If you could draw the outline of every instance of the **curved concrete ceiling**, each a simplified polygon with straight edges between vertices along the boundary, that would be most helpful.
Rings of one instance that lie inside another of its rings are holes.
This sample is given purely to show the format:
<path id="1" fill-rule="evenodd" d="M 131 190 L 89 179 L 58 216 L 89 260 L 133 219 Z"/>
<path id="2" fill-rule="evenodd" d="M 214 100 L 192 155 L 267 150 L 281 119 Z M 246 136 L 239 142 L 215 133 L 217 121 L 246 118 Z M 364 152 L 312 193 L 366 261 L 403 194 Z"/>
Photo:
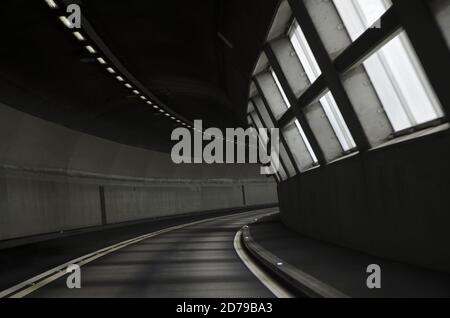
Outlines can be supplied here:
<path id="1" fill-rule="evenodd" d="M 247 102 L 249 79 L 265 38 L 278 2 L 274 0 L 195 0 L 153 1 L 135 0 L 121 1 L 101 0 L 75 1 L 81 5 L 82 11 L 96 32 L 125 68 L 152 93 L 166 105 L 187 119 L 204 119 L 205 126 L 234 127 L 245 125 L 245 114 Z M 68 31 L 54 15 L 44 1 L 4 0 L 0 5 L 0 21 L 3 35 L 0 50 L 0 94 L 1 102 L 36 116 L 52 121 L 70 128 L 125 144 L 162 151 L 170 150 L 170 133 L 176 125 L 134 96 L 103 68 Z"/>

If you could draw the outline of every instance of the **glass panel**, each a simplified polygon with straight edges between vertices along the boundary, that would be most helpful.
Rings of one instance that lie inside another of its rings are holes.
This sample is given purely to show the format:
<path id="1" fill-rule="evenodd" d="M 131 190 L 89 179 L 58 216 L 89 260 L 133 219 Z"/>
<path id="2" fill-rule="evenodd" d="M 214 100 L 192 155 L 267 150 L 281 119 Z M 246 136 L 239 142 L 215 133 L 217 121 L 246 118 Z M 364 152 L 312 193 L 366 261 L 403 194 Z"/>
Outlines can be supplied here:
<path id="1" fill-rule="evenodd" d="M 343 19 L 353 41 L 364 33 L 369 28 L 373 26 L 376 27 L 378 26 L 373 24 L 392 6 L 392 2 L 389 0 L 334 0 L 335 5 L 342 19 Z"/>
<path id="2" fill-rule="evenodd" d="M 343 149 L 327 117 L 321 104 L 317 102 L 304 108 L 303 111 L 312 131 L 316 138 L 324 155 L 327 162 L 330 162 L 335 160 L 342 156 Z"/>
<path id="3" fill-rule="evenodd" d="M 276 128 L 272 120 L 268 111 L 264 105 L 264 103 L 260 97 L 255 97 L 254 99 L 255 105 L 259 112 L 259 114 L 262 118 L 262 122 L 261 120 L 262 125 L 267 125 L 266 128 L 271 129 Z M 284 164 L 287 171 L 285 172 L 291 177 L 296 175 L 294 164 L 291 160 L 281 140 L 279 140 L 279 147 L 280 157 L 283 164 Z"/>
<path id="4" fill-rule="evenodd" d="M 325 96 L 320 99 L 320 102 L 335 133 L 344 151 L 348 151 L 356 147 L 356 145 L 345 122 L 341 113 L 331 92 L 328 92 Z"/>
<path id="5" fill-rule="evenodd" d="M 320 68 L 316 60 L 303 32 L 297 22 L 294 22 L 289 35 L 295 50 L 308 77 L 311 83 L 315 81 L 321 74 Z M 339 140 L 344 151 L 348 151 L 356 147 L 355 143 L 347 126 L 332 94 L 330 93 L 321 98 L 320 101 L 329 120 Z"/>
<path id="6" fill-rule="evenodd" d="M 294 23 L 289 34 L 290 39 L 295 50 L 299 58 L 309 80 L 312 84 L 322 73 L 320 68 L 308 43 L 304 34 L 297 22 Z"/>
<path id="7" fill-rule="evenodd" d="M 403 32 L 388 43 L 364 62 L 365 67 L 376 91 L 383 105 L 391 123 L 395 131 L 400 131 L 442 117 L 443 112 L 431 87 L 427 80 L 421 65 L 415 53 L 405 32 Z M 391 5 L 391 1 L 381 0 L 334 0 L 340 14 L 351 38 L 355 40 L 383 14 Z"/>
<path id="8" fill-rule="evenodd" d="M 294 160 L 301 172 L 305 171 L 317 165 L 317 160 L 314 155 L 314 161 L 302 139 L 302 137 L 299 133 L 298 128 L 294 123 L 294 121 L 292 121 L 282 129 L 282 133 L 285 138 L 287 144 L 294 158 Z"/>
<path id="9" fill-rule="evenodd" d="M 317 164 L 318 160 L 311 146 L 311 145 L 306 136 L 303 129 L 300 124 L 298 120 L 295 120 L 295 125 L 304 143 L 305 144 L 313 162 Z M 288 109 L 292 107 L 284 91 L 281 86 L 281 85 L 277 76 L 273 70 L 271 70 L 272 75 L 279 90 Z"/>
<path id="10" fill-rule="evenodd" d="M 285 180 L 289 178 L 284 168 L 279 159 L 281 158 L 281 146 L 280 148 L 280 158 L 275 157 L 271 159 L 272 164 L 279 167 L 278 173 L 281 180 Z M 268 152 L 268 148 L 264 145 L 269 145 L 269 137 L 265 131 L 263 130 L 261 135 L 260 146 L 267 154 Z M 258 115 L 253 111 L 250 115 L 252 118 L 256 126 L 255 129 L 262 128 L 266 128 L 260 120 Z"/>

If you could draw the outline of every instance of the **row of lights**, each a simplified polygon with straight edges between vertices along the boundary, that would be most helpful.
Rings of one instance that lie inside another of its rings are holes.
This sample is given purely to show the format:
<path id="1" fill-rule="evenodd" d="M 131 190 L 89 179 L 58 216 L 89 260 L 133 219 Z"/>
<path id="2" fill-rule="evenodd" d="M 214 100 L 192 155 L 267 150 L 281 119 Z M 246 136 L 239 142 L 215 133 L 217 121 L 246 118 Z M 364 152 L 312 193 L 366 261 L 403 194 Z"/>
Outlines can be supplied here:
<path id="1" fill-rule="evenodd" d="M 133 86 L 125 80 L 125 78 L 120 75 L 118 75 L 114 68 L 108 65 L 107 61 L 102 57 L 98 56 L 96 60 L 102 65 L 106 67 L 107 72 L 115 76 L 118 81 L 122 83 L 126 88 L 131 89 L 133 93 L 145 102 L 156 110 L 163 114 L 167 117 L 179 124 L 188 128 L 193 129 L 197 132 L 205 135 L 212 136 L 209 134 L 193 127 L 187 123 L 183 122 L 182 121 L 150 101 L 147 97 L 138 90 L 133 88 Z M 80 31 L 74 31 L 73 34 L 78 41 L 82 42 L 86 42 L 87 40 Z M 71 28 L 72 25 L 68 18 L 64 16 L 60 16 L 59 19 L 67 28 Z M 86 44 L 85 47 L 86 50 L 93 55 L 98 55 L 97 50 L 91 45 Z M 58 6 L 54 0 L 45 0 L 48 5 L 51 9 L 58 9 Z M 222 138 L 218 137 L 219 140 L 223 140 L 230 143 L 235 143 L 235 141 Z"/>
<path id="2" fill-rule="evenodd" d="M 188 128 L 194 128 L 190 125 L 182 121 L 152 102 L 141 92 L 133 87 L 124 77 L 117 73 L 115 69 L 109 65 L 105 58 L 99 55 L 96 49 L 92 45 L 86 44 L 84 47 L 90 54 L 98 56 L 96 59 L 99 63 L 105 67 L 107 72 L 114 76 L 121 83 L 127 88 L 132 90 L 133 94 L 137 96 L 146 103 L 151 106 L 156 110 L 163 114 L 168 118 L 179 124 L 184 126 Z M 87 42 L 86 37 L 79 31 L 74 31 L 73 34 L 75 38 L 81 42 Z M 59 20 L 68 28 L 72 28 L 72 24 L 66 16 L 59 16 Z M 52 9 L 57 9 L 59 8 L 57 4 L 54 0 L 45 0 L 48 6 Z"/>

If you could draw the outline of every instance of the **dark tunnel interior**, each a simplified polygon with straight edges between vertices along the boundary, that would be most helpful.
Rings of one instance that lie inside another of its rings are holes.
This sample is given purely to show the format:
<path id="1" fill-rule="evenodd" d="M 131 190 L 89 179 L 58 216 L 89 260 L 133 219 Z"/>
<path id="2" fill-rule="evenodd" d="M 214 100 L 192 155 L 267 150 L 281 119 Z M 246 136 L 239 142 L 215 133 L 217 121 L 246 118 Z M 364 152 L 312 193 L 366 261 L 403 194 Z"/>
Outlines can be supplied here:
<path id="1" fill-rule="evenodd" d="M 279 313 L 309 298 L 450 298 L 450 242 L 448 198 L 450 191 L 450 126 L 447 115 L 450 110 L 450 0 L 125 0 L 2 0 L 0 10 L 0 303 L 5 298 L 144 298 L 174 300 L 154 303 L 173 313 Z M 203 299 L 204 306 L 190 300 Z"/>

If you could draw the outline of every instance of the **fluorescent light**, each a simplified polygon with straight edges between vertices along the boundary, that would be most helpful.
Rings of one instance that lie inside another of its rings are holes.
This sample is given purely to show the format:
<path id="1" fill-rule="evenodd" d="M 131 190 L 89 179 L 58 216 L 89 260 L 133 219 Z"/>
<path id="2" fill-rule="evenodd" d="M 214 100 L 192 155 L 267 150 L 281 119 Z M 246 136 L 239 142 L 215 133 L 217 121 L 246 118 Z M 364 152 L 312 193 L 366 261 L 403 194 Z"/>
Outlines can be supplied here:
<path id="1" fill-rule="evenodd" d="M 135 95 L 139 95 L 141 93 L 137 90 L 133 90 L 133 92 Z"/>
<path id="2" fill-rule="evenodd" d="M 166 112 L 165 116 L 170 117 L 171 115 L 167 113 Z"/>
<path id="3" fill-rule="evenodd" d="M 85 38 L 84 37 L 80 32 L 76 31 L 77 32 L 73 32 L 74 36 L 80 41 L 85 41 Z"/>
<path id="4" fill-rule="evenodd" d="M 67 19 L 68 18 L 64 16 L 60 16 L 59 18 L 60 20 L 66 27 L 71 28 L 72 28 L 72 23 Z"/>
<path id="5" fill-rule="evenodd" d="M 58 7 L 58 5 L 54 2 L 56 1 L 50 0 L 45 0 L 49 7 L 53 9 L 59 8 Z"/>
<path id="6" fill-rule="evenodd" d="M 148 99 L 144 96 L 142 95 L 139 97 L 143 100 L 147 100 Z"/>
<path id="7" fill-rule="evenodd" d="M 125 84 L 126 87 L 131 89 L 132 87 L 133 86 L 128 83 Z"/>
<path id="8" fill-rule="evenodd" d="M 102 57 L 98 57 L 100 58 L 97 58 L 97 60 L 100 64 L 104 64 L 103 65 L 107 63 Z"/>
<path id="9" fill-rule="evenodd" d="M 153 105 L 153 108 L 158 109 L 160 108 L 156 105 Z"/>
<path id="10" fill-rule="evenodd" d="M 158 110 L 162 113 L 166 112 L 162 109 Z"/>
<path id="11" fill-rule="evenodd" d="M 91 46 L 89 45 L 85 47 L 88 51 L 89 52 L 92 54 L 95 54 L 96 52 L 96 50 Z"/>
<path id="12" fill-rule="evenodd" d="M 116 78 L 118 81 L 123 82 L 124 81 L 123 77 L 119 76 L 116 77 Z"/>
<path id="13" fill-rule="evenodd" d="M 152 105 L 153 105 L 151 101 L 147 101 L 147 104 Z"/>
<path id="14" fill-rule="evenodd" d="M 110 67 L 109 68 L 108 66 L 107 71 L 112 74 L 116 73 L 114 69 Z"/>

